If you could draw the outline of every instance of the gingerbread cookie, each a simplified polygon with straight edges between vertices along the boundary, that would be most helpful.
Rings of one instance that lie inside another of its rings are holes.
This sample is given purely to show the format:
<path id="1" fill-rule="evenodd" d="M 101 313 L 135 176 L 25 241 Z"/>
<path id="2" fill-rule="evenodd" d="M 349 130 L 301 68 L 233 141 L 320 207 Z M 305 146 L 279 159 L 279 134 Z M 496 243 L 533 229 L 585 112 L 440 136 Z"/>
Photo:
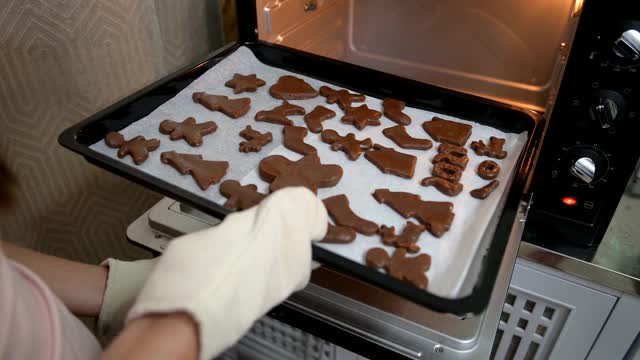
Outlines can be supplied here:
<path id="1" fill-rule="evenodd" d="M 269 90 L 272 97 L 285 100 L 301 100 L 314 98 L 318 96 L 318 92 L 306 82 L 302 79 L 290 75 L 286 75 L 279 78 L 276 84 L 272 85 Z"/>
<path id="2" fill-rule="evenodd" d="M 369 109 L 367 105 L 362 105 L 354 108 L 345 109 L 345 114 L 341 120 L 343 123 L 350 124 L 360 130 L 364 129 L 367 126 L 376 126 L 380 125 L 380 121 L 381 113 L 375 110 Z"/>
<path id="3" fill-rule="evenodd" d="M 472 141 L 471 148 L 475 151 L 477 155 L 482 156 L 486 156 L 498 159 L 503 159 L 507 156 L 507 152 L 502 149 L 504 145 L 506 140 L 502 138 L 498 138 L 491 136 L 488 145 L 484 144 L 483 140 L 477 141 Z"/>
<path id="4" fill-rule="evenodd" d="M 405 227 L 400 235 L 396 235 L 395 231 L 395 227 L 388 227 L 384 225 L 380 226 L 380 233 L 382 242 L 386 245 L 398 248 L 405 248 L 410 253 L 415 253 L 419 252 L 420 248 L 416 243 L 420 236 L 427 228 L 423 225 L 407 221 Z"/>
<path id="5" fill-rule="evenodd" d="M 458 166 L 461 170 L 465 169 L 468 163 L 469 159 L 467 155 L 467 150 L 463 147 L 455 145 L 443 143 L 438 148 L 439 154 L 436 155 L 432 161 L 434 164 L 440 162 L 445 162 L 452 165 Z"/>
<path id="6" fill-rule="evenodd" d="M 336 113 L 332 110 L 320 105 L 315 107 L 312 111 L 304 116 L 305 123 L 311 132 L 316 133 L 320 133 L 323 129 L 322 122 L 326 120 L 330 119 L 336 116 Z"/>
<path id="7" fill-rule="evenodd" d="M 142 136 L 138 136 L 126 141 L 121 133 L 110 131 L 105 138 L 105 143 L 112 148 L 118 148 L 117 156 L 120 158 L 124 158 L 125 156 L 130 155 L 137 166 L 141 164 L 149 157 L 149 152 L 157 150 L 160 144 L 158 139 L 147 139 Z"/>
<path id="8" fill-rule="evenodd" d="M 259 163 L 259 173 L 262 179 L 271 183 L 270 188 L 272 192 L 285 187 L 292 186 L 304 186 L 315 192 L 319 188 L 335 186 L 341 179 L 343 171 L 340 166 L 331 164 L 327 165 L 322 165 L 317 154 L 310 154 L 296 161 L 292 161 L 280 155 L 272 155 L 265 158 Z"/>
<path id="9" fill-rule="evenodd" d="M 232 79 L 226 82 L 225 86 L 233 89 L 234 94 L 238 94 L 244 92 L 256 92 L 258 87 L 266 86 L 266 82 L 264 80 L 257 78 L 256 74 L 244 75 L 235 73 Z"/>
<path id="10" fill-rule="evenodd" d="M 357 140 L 354 134 L 350 133 L 345 136 L 340 136 L 335 130 L 329 129 L 322 132 L 321 139 L 324 143 L 331 144 L 331 149 L 334 151 L 342 150 L 350 160 L 357 160 L 362 152 L 371 148 L 374 145 L 369 137 L 363 140 Z"/>
<path id="11" fill-rule="evenodd" d="M 327 232 L 324 238 L 319 242 L 324 243 L 344 244 L 351 243 L 356 237 L 356 232 L 351 228 L 343 226 L 337 226 L 330 224 L 328 224 Z"/>
<path id="12" fill-rule="evenodd" d="M 498 175 L 500 171 L 500 167 L 495 161 L 489 160 L 485 160 L 479 164 L 477 171 L 479 176 L 480 177 L 485 180 L 491 180 L 495 179 Z"/>
<path id="13" fill-rule="evenodd" d="M 496 180 L 492 180 L 490 183 L 480 188 L 472 190 L 470 193 L 471 196 L 478 199 L 484 199 L 488 197 L 498 186 L 500 181 Z"/>
<path id="14" fill-rule="evenodd" d="M 420 181 L 420 185 L 428 187 L 428 186 L 432 186 L 442 193 L 448 196 L 455 196 L 459 194 L 462 190 L 463 186 L 458 182 L 452 182 L 443 178 L 435 176 L 430 176 L 425 178 Z"/>
<path id="15" fill-rule="evenodd" d="M 257 191 L 257 186 L 253 184 L 241 185 L 237 180 L 226 180 L 221 183 L 219 189 L 221 194 L 228 199 L 223 206 L 232 210 L 242 210 L 250 208 L 261 202 L 267 195 Z"/>
<path id="16" fill-rule="evenodd" d="M 250 109 L 250 104 L 251 100 L 247 98 L 229 99 L 227 96 L 211 95 L 204 92 L 195 92 L 192 96 L 194 102 L 202 105 L 211 111 L 219 111 L 228 116 L 235 119 L 245 115 Z"/>
<path id="17" fill-rule="evenodd" d="M 393 192 L 387 189 L 376 189 L 372 196 L 380 203 L 386 204 L 406 219 L 412 217 L 419 221 L 426 226 L 427 230 L 437 237 L 441 237 L 445 232 L 449 230 L 455 214 L 453 212 L 453 203 L 449 202 L 422 201 L 419 195 L 405 192 Z"/>
<path id="18" fill-rule="evenodd" d="M 402 101 L 389 98 L 385 98 L 383 101 L 383 112 L 386 117 L 400 125 L 409 125 L 411 122 L 411 118 L 401 111 L 405 108 L 406 103 Z"/>
<path id="19" fill-rule="evenodd" d="M 410 179 L 414 174 L 417 159 L 415 156 L 399 152 L 393 149 L 382 146 L 378 144 L 374 144 L 372 151 L 367 151 L 365 154 L 365 158 L 379 168 L 382 173 L 391 174 Z"/>
<path id="20" fill-rule="evenodd" d="M 472 130 L 472 126 L 470 125 L 444 119 L 434 116 L 431 121 L 424 122 L 422 126 L 425 131 L 435 140 L 442 143 L 448 143 L 461 146 L 464 146 L 471 134 Z"/>
<path id="21" fill-rule="evenodd" d="M 286 148 L 299 154 L 304 155 L 314 154 L 318 151 L 316 148 L 304 142 L 304 138 L 308 132 L 307 128 L 287 125 L 283 129 L 283 144 Z"/>
<path id="22" fill-rule="evenodd" d="M 203 155 L 178 153 L 174 151 L 170 151 L 161 153 L 161 162 L 172 166 L 180 173 L 184 175 L 190 174 L 202 190 L 206 190 L 210 185 L 218 183 L 226 174 L 229 164 L 227 161 L 214 161 L 204 160 L 202 156 Z"/>
<path id="23" fill-rule="evenodd" d="M 330 197 L 323 200 L 326 208 L 329 215 L 337 225 L 345 226 L 351 228 L 360 233 L 366 235 L 374 235 L 378 230 L 378 225 L 375 223 L 364 219 L 355 214 L 351 209 L 349 205 L 349 201 L 345 194 Z"/>
<path id="24" fill-rule="evenodd" d="M 416 257 L 407 257 L 407 250 L 403 248 L 396 249 L 392 257 L 390 257 L 385 249 L 381 248 L 373 248 L 368 251 L 366 255 L 366 262 L 368 266 L 375 268 L 384 268 L 390 276 L 399 280 L 410 283 L 419 288 L 426 289 L 428 285 L 428 279 L 425 273 L 430 269 L 431 257 L 427 254 L 421 254 Z"/>
<path id="25" fill-rule="evenodd" d="M 162 134 L 169 135 L 169 138 L 174 141 L 176 140 L 183 139 L 193 147 L 201 146 L 203 140 L 203 136 L 213 133 L 217 130 L 217 126 L 215 122 L 209 121 L 198 124 L 193 117 L 189 117 L 182 122 L 178 123 L 168 119 L 162 121 L 159 126 L 159 130 Z"/>
<path id="26" fill-rule="evenodd" d="M 390 139 L 395 143 L 402 148 L 406 149 L 423 150 L 427 150 L 431 148 L 434 144 L 428 139 L 422 139 L 413 137 L 408 134 L 405 127 L 401 125 L 390 127 L 383 130 L 382 132 L 386 137 Z"/>
<path id="27" fill-rule="evenodd" d="M 432 175 L 445 179 L 451 182 L 455 183 L 459 182 L 462 175 L 462 170 L 457 166 L 444 162 L 435 163 L 432 171 Z"/>
<path id="28" fill-rule="evenodd" d="M 248 124 L 247 127 L 238 134 L 247 141 L 244 141 L 239 144 L 239 151 L 244 153 L 253 152 L 259 152 L 264 146 L 272 141 L 272 136 L 271 132 L 261 133 L 255 130 Z"/>
<path id="29" fill-rule="evenodd" d="M 293 125 L 293 122 L 286 116 L 293 115 L 301 115 L 305 114 L 305 110 L 300 106 L 292 104 L 285 100 L 284 100 L 282 104 L 276 107 L 271 110 L 263 110 L 256 113 L 255 118 L 256 121 L 265 122 L 281 125 Z"/>
<path id="30" fill-rule="evenodd" d="M 469 160 L 468 156 L 456 157 L 455 155 L 447 153 L 439 153 L 432 160 L 433 164 L 437 163 L 442 162 L 455 166 L 459 167 L 461 170 L 465 169 L 467 165 Z"/>
<path id="31" fill-rule="evenodd" d="M 319 90 L 321 96 L 326 97 L 326 103 L 331 104 L 337 103 L 339 107 L 343 110 L 350 109 L 353 102 L 362 102 L 366 99 L 364 95 L 351 93 L 347 90 L 343 89 L 339 90 L 335 90 L 329 87 L 325 86 L 321 86 Z"/>
<path id="32" fill-rule="evenodd" d="M 443 143 L 439 145 L 438 149 L 438 153 L 449 154 L 453 155 L 457 157 L 467 156 L 468 151 L 467 150 L 467 149 L 462 146 L 447 143 Z"/>

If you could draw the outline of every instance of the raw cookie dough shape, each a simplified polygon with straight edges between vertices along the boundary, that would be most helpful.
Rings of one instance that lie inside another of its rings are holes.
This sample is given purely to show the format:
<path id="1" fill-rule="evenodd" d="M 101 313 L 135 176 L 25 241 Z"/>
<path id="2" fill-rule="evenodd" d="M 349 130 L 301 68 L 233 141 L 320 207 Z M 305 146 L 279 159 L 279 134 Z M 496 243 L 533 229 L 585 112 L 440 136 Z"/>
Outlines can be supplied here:
<path id="1" fill-rule="evenodd" d="M 305 123 L 311 132 L 316 133 L 320 133 L 323 129 L 322 122 L 326 120 L 330 119 L 336 116 L 336 112 L 332 110 L 320 105 L 318 105 L 309 113 L 304 116 Z"/>
<path id="2" fill-rule="evenodd" d="M 264 80 L 257 78 L 256 74 L 244 75 L 237 73 L 235 73 L 232 79 L 227 81 L 225 84 L 226 87 L 233 88 L 234 94 L 238 94 L 244 92 L 256 92 L 258 88 L 267 84 Z"/>
<path id="3" fill-rule="evenodd" d="M 214 161 L 204 160 L 201 154 L 190 154 L 178 153 L 174 151 L 170 151 L 161 153 L 161 162 L 172 166 L 180 173 L 184 175 L 190 174 L 202 190 L 206 190 L 210 185 L 218 183 L 226 174 L 229 164 L 227 161 Z"/>
<path id="4" fill-rule="evenodd" d="M 169 139 L 173 141 L 183 139 L 190 145 L 194 147 L 201 146 L 204 136 L 213 133 L 217 130 L 217 124 L 213 121 L 209 121 L 201 123 L 197 123 L 194 117 L 189 117 L 179 123 L 168 119 L 161 122 L 159 126 L 159 130 L 162 134 L 169 135 Z"/>
<path id="5" fill-rule="evenodd" d="M 326 103 L 331 104 L 337 103 L 340 108 L 345 111 L 350 108 L 353 102 L 364 102 L 366 98 L 364 95 L 360 94 L 350 93 L 347 89 L 335 90 L 327 86 L 320 86 L 319 92 L 321 96 L 326 97 Z"/>
<path id="6" fill-rule="evenodd" d="M 496 178 L 499 174 L 500 170 L 500 166 L 494 161 L 490 160 L 486 160 L 481 162 L 478 166 L 477 173 L 478 171 L 478 176 L 485 180 L 492 180 Z"/>
<path id="7" fill-rule="evenodd" d="M 248 126 L 238 134 L 247 141 L 240 142 L 239 147 L 239 151 L 244 153 L 253 152 L 259 152 L 264 146 L 272 141 L 272 136 L 271 132 L 261 133 L 259 131 L 252 129 L 250 125 L 246 125 Z"/>
<path id="8" fill-rule="evenodd" d="M 370 109 L 365 104 L 358 107 L 350 108 L 345 110 L 345 114 L 341 119 L 342 122 L 346 124 L 351 124 L 359 130 L 363 129 L 367 126 L 376 126 L 380 125 L 380 119 L 382 114 L 378 111 Z"/>
<path id="9" fill-rule="evenodd" d="M 379 231 L 382 242 L 386 245 L 398 248 L 405 248 L 410 253 L 416 253 L 420 251 L 420 247 L 416 243 L 420 236 L 427 228 L 421 224 L 416 224 L 408 220 L 401 234 L 396 235 L 395 231 L 395 227 L 388 227 L 385 225 L 381 225 Z"/>
<path id="10" fill-rule="evenodd" d="M 431 257 L 427 254 L 421 254 L 415 257 L 407 257 L 407 250 L 403 248 L 399 248 L 395 250 L 394 254 L 390 257 L 385 249 L 381 248 L 372 248 L 366 254 L 366 262 L 368 266 L 375 268 L 384 268 L 390 276 L 399 280 L 410 283 L 419 288 L 426 289 L 428 285 L 428 279 L 425 273 L 430 269 Z"/>
<path id="11" fill-rule="evenodd" d="M 414 174 L 417 159 L 415 156 L 399 152 L 393 149 L 382 146 L 378 144 L 374 144 L 372 151 L 367 151 L 365 154 L 365 158 L 375 165 L 382 172 L 386 174 L 391 174 L 410 179 Z"/>
<path id="12" fill-rule="evenodd" d="M 292 161 L 280 155 L 272 155 L 265 158 L 259 163 L 259 173 L 262 179 L 271 183 L 270 190 L 272 192 L 285 187 L 292 186 L 305 186 L 315 193 L 319 187 L 322 188 L 335 186 L 341 179 L 343 171 L 340 166 L 332 164 L 322 165 L 317 154 L 310 154 L 296 161 Z"/>
<path id="13" fill-rule="evenodd" d="M 344 244 L 351 243 L 356 237 L 356 232 L 351 228 L 343 226 L 339 226 L 328 224 L 327 232 L 324 238 L 319 242 L 323 243 Z"/>
<path id="14" fill-rule="evenodd" d="M 286 75 L 279 78 L 276 84 L 272 85 L 269 90 L 272 97 L 285 100 L 301 100 L 314 98 L 318 96 L 318 92 L 310 85 L 302 79 L 296 77 L 291 75 Z"/>
<path id="15" fill-rule="evenodd" d="M 486 156 L 498 159 L 503 159 L 507 157 L 507 152 L 502 149 L 504 145 L 506 140 L 502 138 L 499 138 L 491 136 L 489 140 L 489 144 L 484 144 L 483 140 L 477 141 L 472 141 L 471 148 L 475 151 L 477 155 L 482 156 Z"/>
<path id="16" fill-rule="evenodd" d="M 112 131 L 105 136 L 105 143 L 112 148 L 118 148 L 117 156 L 120 158 L 124 158 L 125 156 L 130 155 L 137 166 L 141 164 L 149 157 L 149 152 L 157 150 L 160 144 L 160 140 L 156 139 L 147 139 L 143 136 L 137 136 L 129 140 L 125 140 L 122 134 Z"/>
<path id="17" fill-rule="evenodd" d="M 432 175 L 442 178 L 454 183 L 459 182 L 462 175 L 462 170 L 458 166 L 452 165 L 446 162 L 437 162 L 434 166 L 432 171 Z"/>
<path id="18" fill-rule="evenodd" d="M 412 217 L 424 224 L 429 232 L 437 237 L 441 237 L 445 232 L 449 230 L 455 215 L 453 212 L 453 203 L 449 202 L 438 202 L 421 200 L 420 196 L 415 194 L 404 192 L 393 192 L 387 189 L 376 189 L 372 195 L 379 203 L 384 203 L 406 219 Z"/>
<path id="19" fill-rule="evenodd" d="M 455 145 L 443 143 L 439 145 L 438 150 L 439 154 L 436 155 L 433 159 L 433 164 L 440 162 L 445 162 L 459 167 L 463 170 L 465 169 L 468 163 L 469 159 L 467 155 L 467 150 L 463 147 Z"/>
<path id="20" fill-rule="evenodd" d="M 362 218 L 353 212 L 349 205 L 349 201 L 346 195 L 343 194 L 330 197 L 323 200 L 326 208 L 330 216 L 333 220 L 335 224 L 351 228 L 360 233 L 366 235 L 372 235 L 378 232 L 378 225 L 375 223 Z"/>
<path id="21" fill-rule="evenodd" d="M 411 122 L 411 118 L 406 114 L 401 111 L 405 108 L 406 103 L 402 101 L 394 99 L 388 98 L 383 99 L 383 112 L 386 117 L 391 120 L 400 125 L 409 125 Z"/>
<path id="22" fill-rule="evenodd" d="M 470 125 L 444 119 L 434 116 L 431 121 L 427 121 L 422 124 L 424 130 L 435 140 L 442 143 L 448 143 L 460 146 L 464 146 L 471 134 L 472 130 L 472 126 Z"/>
<path id="23" fill-rule="evenodd" d="M 229 117 L 236 119 L 246 114 L 250 109 L 251 100 L 248 98 L 244 98 L 230 99 L 226 96 L 213 95 L 202 92 L 195 92 L 192 96 L 194 102 L 202 105 L 211 111 L 217 111 L 221 112 Z"/>
<path id="24" fill-rule="evenodd" d="M 287 101 L 285 99 L 282 104 L 270 110 L 266 110 L 258 111 L 255 116 L 255 120 L 261 122 L 266 122 L 281 125 L 293 125 L 293 121 L 287 118 L 287 116 L 294 115 L 304 115 L 306 111 L 302 107 L 297 105 L 291 104 Z"/>
<path id="25" fill-rule="evenodd" d="M 492 180 L 491 182 L 484 186 L 480 188 L 470 191 L 470 195 L 475 198 L 478 199 L 484 199 L 488 197 L 498 186 L 500 181 L 496 180 Z"/>
<path id="26" fill-rule="evenodd" d="M 433 144 L 431 140 L 427 139 L 414 138 L 408 134 L 405 127 L 401 125 L 396 125 L 396 126 L 385 128 L 382 132 L 386 137 L 390 139 L 396 144 L 402 148 L 406 149 L 423 150 L 427 150 L 432 148 Z"/>
<path id="27" fill-rule="evenodd" d="M 237 180 L 225 180 L 220 185 L 219 189 L 221 194 L 228 199 L 223 206 L 232 210 L 242 210 L 250 208 L 261 202 L 267 195 L 257 191 L 257 186 L 253 184 L 241 185 Z"/>
<path id="28" fill-rule="evenodd" d="M 327 129 L 322 132 L 321 139 L 324 143 L 331 144 L 331 149 L 334 151 L 342 150 L 350 160 L 354 161 L 358 159 L 363 151 L 370 149 L 373 145 L 371 139 L 367 138 L 363 140 L 357 140 L 354 134 L 350 133 L 345 136 L 340 136 L 335 130 Z"/>
<path id="29" fill-rule="evenodd" d="M 457 196 L 463 189 L 463 185 L 458 182 L 452 182 L 442 178 L 435 176 L 430 177 L 426 177 L 421 181 L 421 185 L 426 187 L 433 186 L 440 192 L 448 196 Z"/>
<path id="30" fill-rule="evenodd" d="M 302 155 L 306 155 L 313 154 L 317 153 L 317 149 L 314 147 L 304 142 L 304 138 L 308 132 L 307 128 L 287 125 L 283 129 L 283 145 L 288 149 Z"/>

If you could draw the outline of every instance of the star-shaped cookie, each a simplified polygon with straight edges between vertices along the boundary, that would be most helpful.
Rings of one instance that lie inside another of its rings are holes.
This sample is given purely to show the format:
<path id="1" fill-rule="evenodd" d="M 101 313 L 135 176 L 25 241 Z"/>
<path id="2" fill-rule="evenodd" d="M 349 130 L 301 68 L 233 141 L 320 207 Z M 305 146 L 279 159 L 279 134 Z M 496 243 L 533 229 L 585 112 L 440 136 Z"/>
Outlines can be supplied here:
<path id="1" fill-rule="evenodd" d="M 266 85 L 266 83 L 264 80 L 257 78 L 256 74 L 244 75 L 237 73 L 235 73 L 232 79 L 226 82 L 224 86 L 232 88 L 235 95 L 244 92 L 253 92 L 257 91 L 257 88 Z"/>

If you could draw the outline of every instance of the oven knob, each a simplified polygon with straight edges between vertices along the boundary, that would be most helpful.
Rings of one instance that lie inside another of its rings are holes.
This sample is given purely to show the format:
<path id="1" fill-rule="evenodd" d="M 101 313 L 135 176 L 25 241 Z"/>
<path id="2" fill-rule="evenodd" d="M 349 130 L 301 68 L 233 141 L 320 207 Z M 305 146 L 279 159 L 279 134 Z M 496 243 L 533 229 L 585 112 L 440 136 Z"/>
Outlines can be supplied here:
<path id="1" fill-rule="evenodd" d="M 568 159 L 569 173 L 575 178 L 579 180 L 575 185 L 592 185 L 597 183 L 605 177 L 609 169 L 609 164 L 608 157 L 597 147 L 590 145 L 577 145 L 568 149 Z"/>
<path id="2" fill-rule="evenodd" d="M 613 50 L 616 55 L 621 58 L 626 60 L 635 61 L 640 60 L 640 32 L 634 29 L 630 29 L 623 32 L 620 36 L 614 43 Z"/>
<path id="3" fill-rule="evenodd" d="M 582 157 L 575 161 L 573 165 L 571 166 L 570 171 L 573 176 L 589 184 L 594 180 L 596 172 L 596 168 L 595 163 L 591 158 L 587 157 Z"/>
<path id="4" fill-rule="evenodd" d="M 602 128 L 606 129 L 612 127 L 618 118 L 622 116 L 625 106 L 624 98 L 619 94 L 613 91 L 607 90 L 600 90 L 593 95 L 589 111 L 592 119 L 599 122 Z"/>

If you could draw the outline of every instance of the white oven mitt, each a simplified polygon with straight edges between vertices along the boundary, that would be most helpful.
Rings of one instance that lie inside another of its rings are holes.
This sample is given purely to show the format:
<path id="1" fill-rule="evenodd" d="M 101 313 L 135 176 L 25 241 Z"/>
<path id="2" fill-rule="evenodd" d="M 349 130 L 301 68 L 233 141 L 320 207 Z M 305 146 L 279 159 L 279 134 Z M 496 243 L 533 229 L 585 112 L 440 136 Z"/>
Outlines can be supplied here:
<path id="1" fill-rule="evenodd" d="M 157 263 L 129 314 L 127 321 L 152 313 L 166 313 L 182 311 L 189 313 L 199 325 L 200 359 L 207 360 L 214 357 L 236 342 L 249 329 L 253 322 L 265 314 L 273 307 L 287 298 L 292 292 L 303 289 L 308 282 L 311 270 L 311 241 L 323 239 L 327 228 L 327 212 L 322 202 L 309 189 L 296 187 L 279 190 L 268 197 L 257 206 L 247 210 L 229 215 L 218 226 L 174 239 Z"/>
<path id="2" fill-rule="evenodd" d="M 156 263 L 158 259 L 152 259 L 133 261 L 122 261 L 110 258 L 101 263 L 100 265 L 108 268 L 109 272 L 101 309 L 98 317 L 97 326 L 97 334 L 103 343 L 107 343 L 121 331 L 124 325 L 126 315 L 130 309 Z"/>

